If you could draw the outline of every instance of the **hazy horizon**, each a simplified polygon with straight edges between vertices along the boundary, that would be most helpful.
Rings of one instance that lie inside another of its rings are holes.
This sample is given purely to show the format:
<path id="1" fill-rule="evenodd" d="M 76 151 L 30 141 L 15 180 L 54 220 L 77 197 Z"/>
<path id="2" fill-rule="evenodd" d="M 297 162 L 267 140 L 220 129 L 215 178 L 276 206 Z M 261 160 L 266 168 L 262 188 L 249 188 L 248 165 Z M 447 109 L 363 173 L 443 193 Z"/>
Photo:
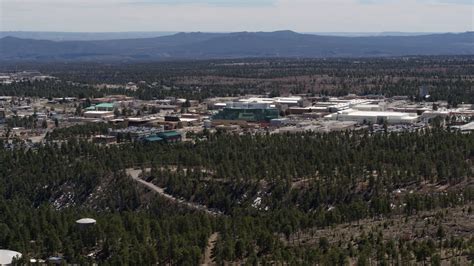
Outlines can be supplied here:
<path id="1" fill-rule="evenodd" d="M 178 30 L 162 31 L 158 30 L 142 31 L 138 30 L 132 31 L 58 31 L 36 30 L 0 30 L 0 32 L 20 32 L 43 33 L 68 33 L 76 34 L 74 33 L 82 34 L 80 33 L 89 34 L 116 33 L 169 33 L 173 34 L 178 33 L 194 33 L 198 32 L 209 33 L 222 33 L 245 32 L 264 32 L 287 31 L 293 31 L 298 33 L 307 34 L 329 33 L 330 34 L 369 34 L 376 33 L 374 34 L 385 33 L 392 33 L 423 34 L 428 34 L 451 33 L 457 33 L 470 32 L 468 31 L 430 31 L 426 32 L 414 31 L 298 31 L 290 29 L 278 29 L 276 30 L 265 31 L 253 30 L 231 31 L 230 30 L 216 31 L 206 31 L 202 30 L 194 31 Z"/>
<path id="2" fill-rule="evenodd" d="M 0 31 L 0 38 L 9 37 L 13 37 L 27 39 L 60 41 L 83 41 L 106 40 L 131 39 L 151 38 L 169 36 L 185 31 L 141 31 L 119 32 L 67 32 L 45 31 Z M 433 34 L 442 34 L 447 32 L 298 32 L 304 34 L 326 36 L 351 37 L 365 37 L 388 36 L 417 36 Z M 221 32 L 203 32 L 206 33 L 232 33 L 229 31 L 223 31 Z M 452 33 L 461 33 L 459 32 L 449 32 Z M 186 33 L 193 33 L 191 32 L 185 32 Z"/>
<path id="3" fill-rule="evenodd" d="M 93 32 L 97 33 L 150 32 L 227 32 L 250 31 L 271 31 L 287 29 L 303 33 L 367 33 L 400 32 L 428 33 L 441 32 L 464 32 L 473 30 L 473 1 L 467 0 L 334 0 L 192 0 L 105 0 L 98 1 L 87 0 L 0 0 L 0 31 L 70 32 L 84 33 Z"/>

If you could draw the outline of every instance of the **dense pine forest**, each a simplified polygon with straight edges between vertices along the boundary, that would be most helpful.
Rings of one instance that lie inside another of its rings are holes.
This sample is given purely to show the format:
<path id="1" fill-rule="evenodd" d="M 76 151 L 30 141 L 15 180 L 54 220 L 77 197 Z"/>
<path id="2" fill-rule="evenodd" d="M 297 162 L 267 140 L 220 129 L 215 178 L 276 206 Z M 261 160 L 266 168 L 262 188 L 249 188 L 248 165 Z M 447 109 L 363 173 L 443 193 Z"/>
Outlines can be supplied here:
<path id="1" fill-rule="evenodd" d="M 408 265 L 418 264 L 445 265 L 466 265 L 474 261 L 473 212 L 474 190 L 474 136 L 442 127 L 438 120 L 424 128 L 402 133 L 386 130 L 374 132 L 372 127 L 355 131 L 319 133 L 271 134 L 264 129 L 255 134 L 245 133 L 235 134 L 216 129 L 187 134 L 188 141 L 175 144 L 132 142 L 130 137 L 120 135 L 117 145 L 93 144 L 91 136 L 109 133 L 109 128 L 122 128 L 123 124 L 94 123 L 59 126 L 59 120 L 38 122 L 35 109 L 31 116 L 10 116 L 5 119 L 5 142 L 0 139 L 0 249 L 12 249 L 24 254 L 18 264 L 28 263 L 30 259 L 46 259 L 52 256 L 70 264 L 131 265 L 200 265 L 210 256 L 219 265 L 231 263 L 250 265 Z M 96 98 L 114 94 L 126 95 L 144 100 L 172 97 L 203 101 L 210 97 L 239 96 L 253 94 L 266 95 L 345 96 L 351 93 L 364 96 L 403 96 L 412 101 L 447 101 L 447 108 L 474 101 L 474 57 L 439 57 L 332 59 L 257 59 L 196 61 L 113 63 L 12 63 L 0 66 L 0 72 L 16 69 L 34 69 L 56 78 L 42 81 L 26 81 L 0 85 L 0 95 L 40 98 L 76 97 L 83 100 L 69 105 L 70 113 L 78 116 Z M 44 143 L 25 143 L 9 133 L 15 126 L 37 131 L 44 128 Z M 86 229 L 74 222 L 85 217 L 94 218 L 98 223 Z M 419 89 L 425 87 L 430 97 L 419 100 Z M 150 190 L 150 185 L 162 189 L 162 194 Z"/>
<path id="2" fill-rule="evenodd" d="M 0 247 L 17 250 L 25 255 L 23 259 L 62 256 L 69 263 L 97 263 L 109 265 L 138 265 L 161 264 L 194 265 L 201 263 L 209 236 L 216 231 L 219 235 L 213 253 L 217 263 L 236 262 L 251 264 L 270 264 L 278 262 L 306 265 L 321 264 L 330 265 L 354 263 L 365 266 L 369 263 L 406 265 L 413 262 L 440 264 L 442 260 L 456 264 L 473 258 L 474 236 L 447 225 L 450 217 L 467 220 L 472 216 L 474 139 L 471 134 L 462 134 L 437 128 L 410 133 L 387 133 L 373 134 L 369 131 L 352 132 L 284 134 L 235 135 L 219 132 L 212 134 L 205 132 L 194 141 L 169 145 L 163 144 L 125 143 L 109 146 L 90 143 L 85 138 L 89 133 L 104 130 L 101 126 L 81 130 L 77 128 L 61 129 L 49 135 L 47 144 L 33 148 L 0 149 Z M 125 170 L 130 168 L 141 169 L 143 179 L 164 188 L 166 192 L 185 201 L 203 204 L 221 215 L 212 216 L 157 196 L 128 177 Z M 414 234 L 390 233 L 395 226 L 410 226 L 422 222 L 422 228 Z M 97 225 L 84 231 L 73 222 L 83 217 L 97 218 Z M 349 227 L 355 227 L 348 232 L 339 233 Z"/>
<path id="3" fill-rule="evenodd" d="M 474 69 L 474 60 L 473 56 L 455 57 L 439 57 L 376 58 L 346 59 L 255 59 L 229 60 L 126 63 L 122 64 L 88 63 L 84 64 L 74 63 L 21 63 L 0 65 L 0 71 L 11 71 L 15 69 L 37 69 L 43 73 L 57 77 L 60 80 L 17 83 L 0 86 L 0 95 L 21 96 L 93 98 L 111 94 L 124 94 L 147 100 L 171 96 L 199 100 L 217 96 L 238 96 L 248 94 L 297 94 L 341 96 L 351 93 L 362 95 L 375 94 L 389 97 L 402 95 L 417 99 L 420 86 L 426 87 L 430 95 L 430 101 L 444 100 L 455 106 L 464 102 L 474 103 L 473 77 Z M 126 90 L 124 85 L 132 81 L 138 85 L 138 90 Z M 113 88 L 104 88 L 104 84 L 119 85 Z"/>

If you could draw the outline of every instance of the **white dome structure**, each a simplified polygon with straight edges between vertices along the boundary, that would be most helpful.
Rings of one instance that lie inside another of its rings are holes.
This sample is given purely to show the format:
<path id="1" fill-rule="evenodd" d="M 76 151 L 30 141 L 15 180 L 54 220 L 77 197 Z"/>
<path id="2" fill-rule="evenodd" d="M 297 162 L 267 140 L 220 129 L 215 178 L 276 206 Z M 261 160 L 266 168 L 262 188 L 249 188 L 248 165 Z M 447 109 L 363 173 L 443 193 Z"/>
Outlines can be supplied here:
<path id="1" fill-rule="evenodd" d="M 96 224 L 96 220 L 91 218 L 84 218 L 77 220 L 76 223 L 82 225 L 92 225 Z"/>
<path id="2" fill-rule="evenodd" d="M 0 265 L 11 265 L 12 262 L 14 258 L 18 257 L 19 259 L 22 255 L 22 254 L 18 252 L 10 250 L 0 249 Z"/>

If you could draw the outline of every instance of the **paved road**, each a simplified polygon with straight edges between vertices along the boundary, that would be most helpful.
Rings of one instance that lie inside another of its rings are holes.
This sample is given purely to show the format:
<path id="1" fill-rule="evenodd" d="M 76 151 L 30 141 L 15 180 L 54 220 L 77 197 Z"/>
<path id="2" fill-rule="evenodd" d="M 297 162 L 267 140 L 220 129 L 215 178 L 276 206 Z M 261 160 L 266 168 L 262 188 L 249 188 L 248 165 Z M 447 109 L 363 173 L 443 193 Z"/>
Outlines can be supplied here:
<path id="1" fill-rule="evenodd" d="M 216 216 L 220 215 L 222 214 L 215 211 L 209 209 L 205 206 L 175 198 L 174 196 L 169 194 L 165 192 L 164 188 L 159 187 L 155 185 L 140 178 L 139 177 L 143 170 L 139 169 L 128 168 L 127 170 L 126 168 L 126 173 L 134 180 L 147 187 L 151 190 L 157 193 L 161 196 L 168 199 L 169 200 L 180 204 L 185 205 L 190 208 L 206 212 L 207 213 Z M 144 171 L 148 172 L 152 169 L 148 168 Z"/>

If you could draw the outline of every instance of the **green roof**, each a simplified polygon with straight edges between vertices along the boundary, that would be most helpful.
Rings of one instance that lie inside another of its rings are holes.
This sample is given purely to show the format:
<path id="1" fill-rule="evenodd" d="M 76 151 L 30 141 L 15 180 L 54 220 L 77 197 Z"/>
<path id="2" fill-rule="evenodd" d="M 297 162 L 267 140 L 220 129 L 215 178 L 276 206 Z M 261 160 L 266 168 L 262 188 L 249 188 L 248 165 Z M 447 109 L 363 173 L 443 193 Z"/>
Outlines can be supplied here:
<path id="1" fill-rule="evenodd" d="M 101 103 L 99 104 L 98 104 L 94 107 L 99 108 L 114 108 L 114 104 L 112 103 Z"/>
<path id="2" fill-rule="evenodd" d="M 144 139 L 147 141 L 150 142 L 158 142 L 163 140 L 163 139 L 157 136 L 150 136 Z"/>
<path id="3" fill-rule="evenodd" d="M 159 136 L 164 138 L 167 139 L 165 138 L 177 137 L 181 137 L 181 134 L 175 131 L 168 131 L 166 132 L 162 132 L 158 134 Z"/>
<path id="4" fill-rule="evenodd" d="M 91 106 L 90 106 L 84 109 L 90 111 L 91 111 L 95 110 L 95 106 L 93 105 Z"/>

